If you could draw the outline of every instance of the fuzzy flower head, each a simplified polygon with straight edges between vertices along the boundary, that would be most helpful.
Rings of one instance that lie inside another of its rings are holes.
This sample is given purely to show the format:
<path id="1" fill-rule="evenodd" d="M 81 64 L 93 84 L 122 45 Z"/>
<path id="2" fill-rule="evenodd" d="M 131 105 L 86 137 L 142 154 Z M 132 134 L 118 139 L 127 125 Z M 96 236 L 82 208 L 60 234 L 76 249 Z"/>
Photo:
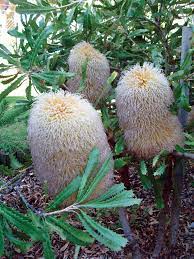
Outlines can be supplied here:
<path id="1" fill-rule="evenodd" d="M 183 139 L 181 127 L 177 117 L 171 114 L 169 108 L 173 101 L 173 94 L 168 82 L 168 81 L 162 72 L 151 64 L 144 63 L 142 67 L 140 65 L 136 65 L 126 72 L 123 75 L 119 81 L 116 90 L 116 100 L 117 112 L 121 128 L 124 130 L 125 139 L 128 146 L 128 149 L 138 157 L 143 158 L 149 158 L 155 155 L 163 149 L 167 150 L 170 152 L 174 150 L 176 144 L 182 144 Z"/>
<path id="2" fill-rule="evenodd" d="M 142 67 L 138 64 L 136 65 L 131 69 L 125 73 L 125 79 L 128 85 L 128 87 L 147 88 L 152 88 L 157 87 L 157 89 L 159 84 L 160 86 L 161 87 L 165 87 L 166 89 L 169 85 L 168 81 L 164 75 L 160 70 L 149 63 L 144 63 Z"/>
<path id="3" fill-rule="evenodd" d="M 67 81 L 67 86 L 69 91 L 74 92 L 78 91 L 82 77 L 82 72 L 84 64 L 87 66 L 86 71 L 86 83 L 85 87 L 82 92 L 90 102 L 95 103 L 99 99 L 103 98 L 108 92 L 107 85 L 107 80 L 110 75 L 110 69 L 108 61 L 106 57 L 97 50 L 89 43 L 83 41 L 74 46 L 71 51 L 68 59 L 69 71 L 75 73 L 76 75 L 74 78 Z"/>
<path id="4" fill-rule="evenodd" d="M 86 164 L 88 156 L 92 149 L 95 147 L 99 148 L 100 152 L 100 163 L 103 163 L 107 157 L 111 153 L 100 117 L 96 110 L 92 107 L 90 103 L 79 95 L 67 93 L 66 94 L 62 91 L 57 93 L 48 93 L 40 95 L 34 105 L 31 111 L 28 127 L 28 138 L 34 165 L 37 176 L 42 183 L 46 182 L 48 185 L 48 190 L 51 195 L 54 196 L 60 191 L 75 177 L 82 172 Z M 104 182 L 99 186 L 98 193 L 106 190 L 111 183 L 111 173 L 106 177 Z"/>

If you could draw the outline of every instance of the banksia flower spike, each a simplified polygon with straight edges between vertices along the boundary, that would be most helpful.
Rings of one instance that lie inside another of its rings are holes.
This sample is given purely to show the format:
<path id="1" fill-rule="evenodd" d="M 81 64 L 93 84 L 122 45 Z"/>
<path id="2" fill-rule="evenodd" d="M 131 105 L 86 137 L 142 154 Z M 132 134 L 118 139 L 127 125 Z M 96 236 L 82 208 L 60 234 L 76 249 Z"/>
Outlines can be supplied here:
<path id="1" fill-rule="evenodd" d="M 108 92 L 107 85 L 107 80 L 110 75 L 110 69 L 108 61 L 106 57 L 97 50 L 93 48 L 93 46 L 88 43 L 83 41 L 74 46 L 70 53 L 68 60 L 69 71 L 75 73 L 75 77 L 67 81 L 67 86 L 69 91 L 73 93 L 79 91 L 81 79 L 82 79 L 82 70 L 85 63 L 86 67 L 86 75 L 85 86 L 81 92 L 91 103 L 95 104 L 102 98 L 106 96 Z"/>
<path id="2" fill-rule="evenodd" d="M 46 182 L 48 187 L 48 191 L 51 196 L 55 196 L 57 194 L 71 181 L 79 174 L 83 172 L 83 170 L 86 165 L 89 154 L 94 147 L 100 148 L 100 165 L 107 159 L 111 152 L 103 126 L 99 115 L 89 102 L 77 95 L 68 93 L 65 94 L 61 91 L 57 93 L 47 93 L 39 96 L 31 111 L 28 128 L 28 137 L 33 161 L 36 173 L 37 176 L 42 183 Z M 98 187 L 96 191 L 98 195 L 107 189 L 111 184 L 112 168 L 109 173 Z"/>
<path id="3" fill-rule="evenodd" d="M 169 108 L 173 101 L 173 93 L 166 78 L 159 69 L 155 68 L 152 64 L 144 63 L 142 67 L 140 65 L 136 65 L 122 76 L 118 83 L 116 90 L 116 99 L 117 113 L 121 127 L 124 131 L 124 135 L 129 151 L 139 158 L 148 159 L 154 156 L 164 149 L 170 152 L 174 150 L 176 144 L 182 145 L 183 139 L 182 129 L 177 117 L 170 112 Z"/>

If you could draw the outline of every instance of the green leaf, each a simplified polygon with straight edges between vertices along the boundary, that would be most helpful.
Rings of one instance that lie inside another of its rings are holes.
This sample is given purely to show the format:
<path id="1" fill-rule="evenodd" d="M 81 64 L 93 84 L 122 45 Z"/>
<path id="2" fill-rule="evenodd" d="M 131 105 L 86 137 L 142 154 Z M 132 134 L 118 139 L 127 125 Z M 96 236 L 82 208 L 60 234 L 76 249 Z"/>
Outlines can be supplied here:
<path id="1" fill-rule="evenodd" d="M 159 176 L 163 175 L 167 166 L 168 165 L 163 164 L 162 165 L 161 164 L 159 168 L 157 168 L 157 170 L 152 174 L 155 176 Z"/>
<path id="2" fill-rule="evenodd" d="M 77 6 L 76 6 L 72 8 L 71 8 L 66 19 L 67 26 L 68 25 L 70 25 L 73 20 L 74 15 L 77 8 Z"/>
<path id="3" fill-rule="evenodd" d="M 18 74 L 14 74 L 16 75 L 13 75 L 13 77 L 11 77 L 5 80 L 1 81 L 2 84 L 9 84 L 10 83 L 17 78 Z"/>
<path id="4" fill-rule="evenodd" d="M 77 198 L 76 202 L 78 202 L 80 203 L 89 198 L 90 196 L 94 191 L 97 185 L 99 184 L 109 171 L 111 167 L 111 154 L 110 157 L 105 161 L 100 169 L 96 174 L 96 175 L 92 181 L 88 183 L 81 196 Z"/>
<path id="5" fill-rule="evenodd" d="M 148 171 L 146 164 L 144 160 L 143 159 L 140 163 L 140 168 L 142 176 L 143 175 L 147 175 Z"/>
<path id="6" fill-rule="evenodd" d="M 15 5 L 16 3 L 16 12 L 20 13 L 21 14 L 40 14 L 49 12 L 57 10 L 56 9 L 56 7 L 52 7 L 48 5 L 46 6 L 40 5 L 36 5 L 31 3 L 27 1 L 23 1 L 11 0 L 10 2 L 14 3 Z"/>
<path id="7" fill-rule="evenodd" d="M 45 221 L 43 219 L 42 224 L 43 224 L 42 231 L 44 232 L 44 236 L 45 238 L 43 242 L 42 241 L 43 247 L 43 254 L 45 259 L 53 259 L 55 258 L 53 249 L 52 248 L 51 238 L 48 230 L 49 230 L 47 225 Z"/>
<path id="8" fill-rule="evenodd" d="M 46 210 L 49 211 L 55 209 L 71 196 L 73 193 L 77 192 L 77 191 L 79 188 L 81 180 L 81 176 L 77 176 L 74 180 L 73 179 L 69 185 L 68 183 L 68 186 L 62 190 L 48 206 Z"/>
<path id="9" fill-rule="evenodd" d="M 10 93 L 14 90 L 18 88 L 22 83 L 25 77 L 25 75 L 20 76 L 17 80 L 16 80 L 2 92 L 0 94 L 0 103 L 4 97 L 5 98 L 9 93 Z"/>
<path id="10" fill-rule="evenodd" d="M 33 73 L 32 74 L 32 79 L 36 79 L 43 80 L 49 83 L 51 84 L 49 85 L 60 85 L 64 83 L 64 82 L 67 78 L 71 78 L 74 74 L 69 72 L 57 71 L 48 71 L 50 72 Z"/>
<path id="11" fill-rule="evenodd" d="M 48 217 L 46 220 L 46 222 L 52 232 L 56 232 L 63 240 L 67 240 L 66 239 L 71 242 L 78 245 L 85 246 L 92 244 L 94 241 L 94 239 L 90 237 L 87 233 L 80 230 L 61 220 L 57 219 L 54 217 Z"/>
<path id="12" fill-rule="evenodd" d="M 125 143 L 124 141 L 124 137 L 122 136 L 121 135 L 116 143 L 115 147 L 115 151 L 116 155 L 117 155 L 123 152 Z"/>
<path id="13" fill-rule="evenodd" d="M 13 233 L 12 235 L 7 232 L 5 233 L 7 234 L 5 234 L 9 241 L 13 244 L 18 248 L 19 248 L 22 253 L 26 253 L 30 248 L 31 246 L 32 248 L 32 244 L 31 242 L 27 242 L 15 237 L 14 237 Z"/>
<path id="14" fill-rule="evenodd" d="M 177 152 L 179 152 L 184 153 L 185 151 L 186 150 L 182 147 L 178 145 L 176 145 L 175 148 Z"/>
<path id="15" fill-rule="evenodd" d="M 0 214 L 4 216 L 12 225 L 16 227 L 23 232 L 28 235 L 34 240 L 41 240 L 42 234 L 42 233 L 40 230 L 33 226 L 34 225 L 30 222 L 29 218 L 21 213 L 20 213 L 14 209 L 10 208 L 5 205 L 1 203 L 0 204 Z"/>
<path id="16" fill-rule="evenodd" d="M 2 58 L 7 60 L 9 63 L 17 66 L 18 65 L 18 61 L 15 59 L 11 57 L 11 53 L 10 52 L 4 45 L 0 44 L 0 57 L 2 57 Z"/>
<path id="17" fill-rule="evenodd" d="M 83 62 L 82 66 L 82 70 L 80 71 L 82 71 L 81 75 L 82 75 L 79 88 L 78 89 L 78 93 L 80 93 L 84 90 L 86 86 L 87 74 L 87 68 L 89 60 L 86 58 L 87 59 Z"/>
<path id="18" fill-rule="evenodd" d="M 169 153 L 165 150 L 162 150 L 160 153 L 153 158 L 152 167 L 155 167 L 157 163 L 161 157 L 166 155 Z"/>
<path id="19" fill-rule="evenodd" d="M 120 235 L 108 229 L 96 222 L 90 217 L 85 213 L 82 211 L 79 212 L 82 214 L 78 214 L 78 216 L 82 224 L 89 234 L 92 236 L 101 243 L 113 251 L 118 251 L 122 250 L 122 248 L 126 246 L 127 242 L 127 239 L 126 239 Z"/>
<path id="20" fill-rule="evenodd" d="M 17 159 L 13 154 L 9 154 L 10 162 L 11 169 L 12 168 L 15 170 L 21 168 L 23 166 Z"/>
<path id="21" fill-rule="evenodd" d="M 145 189 L 150 189 L 152 187 L 152 183 L 148 175 L 147 176 L 148 172 L 148 171 L 145 161 L 142 160 L 140 163 L 140 171 L 138 171 L 140 176 L 140 179 L 142 184 Z"/>
<path id="22" fill-rule="evenodd" d="M 117 170 L 125 166 L 127 163 L 124 159 L 125 158 L 117 158 L 119 159 L 115 159 L 114 164 L 114 168 Z"/>
<path id="23" fill-rule="evenodd" d="M 33 51 L 31 57 L 30 64 L 30 68 L 34 63 L 35 61 L 39 50 L 44 40 L 46 40 L 53 31 L 53 27 L 51 26 L 49 26 L 45 28 L 40 34 L 36 40 L 33 47 Z"/>
<path id="24" fill-rule="evenodd" d="M 12 36 L 16 38 L 25 39 L 25 35 L 23 33 L 19 32 L 17 26 L 16 28 L 9 30 L 7 33 Z"/>
<path id="25" fill-rule="evenodd" d="M 26 95 L 26 97 L 30 102 L 32 99 L 32 94 L 31 96 L 32 86 L 32 82 L 30 79 L 29 82 L 28 86 L 27 86 L 25 91 Z"/>
<path id="26" fill-rule="evenodd" d="M 85 188 L 87 181 L 92 172 L 96 169 L 99 162 L 99 157 L 100 153 L 98 148 L 94 148 L 89 155 L 87 164 L 84 170 L 82 178 L 79 189 L 77 197 L 77 202 L 80 201 L 83 196 L 85 192 L 84 188 Z"/>
<path id="27" fill-rule="evenodd" d="M 135 205 L 139 205 L 141 201 L 141 199 L 139 199 L 131 197 L 131 193 L 130 192 L 125 190 L 121 193 L 118 194 L 111 198 L 106 200 L 107 201 L 103 201 L 97 202 L 96 200 L 92 200 L 89 202 L 85 204 L 81 205 L 81 207 L 87 207 L 100 209 L 104 208 L 106 209 L 110 208 L 114 208 L 119 207 L 117 208 L 125 207 L 129 207 Z"/>

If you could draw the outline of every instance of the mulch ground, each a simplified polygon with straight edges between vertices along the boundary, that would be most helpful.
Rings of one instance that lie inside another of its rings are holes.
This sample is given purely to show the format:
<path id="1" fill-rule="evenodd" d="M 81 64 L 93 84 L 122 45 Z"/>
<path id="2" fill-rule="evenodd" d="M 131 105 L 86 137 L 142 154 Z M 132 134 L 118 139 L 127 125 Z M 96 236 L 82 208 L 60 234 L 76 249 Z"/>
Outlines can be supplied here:
<path id="1" fill-rule="evenodd" d="M 137 172 L 137 166 L 134 162 L 134 165 L 130 166 L 127 175 L 128 181 L 131 187 L 138 198 L 143 198 L 139 208 L 132 208 L 128 210 L 128 218 L 133 232 L 138 240 L 144 259 L 151 258 L 151 255 L 155 242 L 155 237 L 157 233 L 158 219 L 158 211 L 155 206 L 152 192 L 142 188 Z M 165 247 L 162 251 L 159 258 L 194 258 L 192 254 L 192 241 L 193 235 L 191 227 L 192 219 L 192 174 L 194 171 L 194 167 L 188 165 L 184 180 L 184 189 L 182 195 L 182 203 L 180 219 L 180 225 L 177 245 L 173 250 L 169 247 L 168 240 L 169 230 L 167 229 L 166 234 Z M 44 209 L 48 201 L 48 197 L 44 195 L 40 185 L 33 173 L 33 170 L 29 170 L 23 179 L 20 183 L 20 190 L 31 205 L 36 209 L 40 208 Z M 96 241 L 95 243 L 88 247 L 82 247 L 79 254 L 79 258 L 114 258 L 118 259 L 123 258 L 131 258 L 131 251 L 127 246 L 123 251 L 115 253 L 111 251 Z M 111 229 L 119 233 L 123 233 L 118 217 L 118 210 L 111 211 L 105 210 L 107 211 L 91 211 L 91 214 L 100 222 Z M 52 243 L 58 259 L 66 258 L 73 259 L 75 251 L 75 247 L 68 242 L 62 240 L 56 235 L 54 235 Z M 16 208 L 21 211 L 25 211 L 25 207 L 15 191 L 12 190 L 0 198 L 10 206 Z M 12 252 L 12 258 L 16 259 L 29 258 L 42 258 L 42 248 L 38 243 L 26 254 L 21 254 L 14 250 Z M 74 225 L 79 225 L 79 222 L 74 222 Z M 120 175 L 117 174 L 116 178 L 120 179 Z M 74 220 L 71 217 L 70 221 Z M 1 258 L 5 259 L 6 257 Z"/>

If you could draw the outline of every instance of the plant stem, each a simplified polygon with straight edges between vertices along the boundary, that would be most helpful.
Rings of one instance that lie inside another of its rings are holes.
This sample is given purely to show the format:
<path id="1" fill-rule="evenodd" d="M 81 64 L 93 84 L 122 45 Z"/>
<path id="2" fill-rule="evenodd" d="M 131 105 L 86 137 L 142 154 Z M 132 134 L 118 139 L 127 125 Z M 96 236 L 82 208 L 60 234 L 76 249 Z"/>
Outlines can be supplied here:
<path id="1" fill-rule="evenodd" d="M 132 231 L 129 225 L 127 217 L 127 213 L 125 208 L 120 208 L 119 211 L 119 216 L 120 220 L 125 236 L 128 240 L 128 243 L 130 248 L 132 252 L 132 258 L 135 259 L 140 259 L 141 257 L 141 255 L 139 245 L 134 237 L 132 233 Z"/>
<path id="2" fill-rule="evenodd" d="M 172 168 L 173 164 L 171 158 L 171 156 L 169 156 L 168 160 L 168 169 L 165 176 L 165 179 L 163 191 L 163 195 L 162 195 L 164 203 L 164 208 L 160 210 L 159 215 L 159 220 L 158 218 L 159 223 L 158 228 L 158 232 L 157 234 L 155 247 L 152 256 L 154 258 L 158 258 L 162 249 L 164 245 L 165 230 L 166 228 L 167 217 L 169 209 L 169 201 L 172 185 Z"/>
<path id="3" fill-rule="evenodd" d="M 181 202 L 181 195 L 183 183 L 184 165 L 183 161 L 180 158 L 176 160 L 175 167 L 175 171 L 173 175 L 173 197 L 171 209 L 171 225 L 170 243 L 172 247 L 175 247 L 177 242 L 177 236 L 179 225 L 179 221 Z M 185 25 L 182 30 L 182 44 L 181 59 L 181 63 L 183 63 L 187 53 L 190 48 L 191 44 L 191 41 L 192 31 L 191 27 L 186 27 Z M 187 122 L 188 112 L 181 108 L 179 111 L 179 119 L 184 129 L 185 126 L 186 128 Z M 189 89 L 187 89 L 185 94 L 189 99 Z M 181 80 L 180 84 L 183 84 L 183 81 Z"/>
<path id="4" fill-rule="evenodd" d="M 176 164 L 174 172 L 175 174 L 173 178 L 173 194 L 171 210 L 171 223 L 170 244 L 172 248 L 174 248 L 176 244 L 177 240 L 177 236 L 179 225 L 179 221 L 181 202 L 181 196 L 183 184 L 184 166 L 184 161 L 180 158 L 176 160 Z"/>

